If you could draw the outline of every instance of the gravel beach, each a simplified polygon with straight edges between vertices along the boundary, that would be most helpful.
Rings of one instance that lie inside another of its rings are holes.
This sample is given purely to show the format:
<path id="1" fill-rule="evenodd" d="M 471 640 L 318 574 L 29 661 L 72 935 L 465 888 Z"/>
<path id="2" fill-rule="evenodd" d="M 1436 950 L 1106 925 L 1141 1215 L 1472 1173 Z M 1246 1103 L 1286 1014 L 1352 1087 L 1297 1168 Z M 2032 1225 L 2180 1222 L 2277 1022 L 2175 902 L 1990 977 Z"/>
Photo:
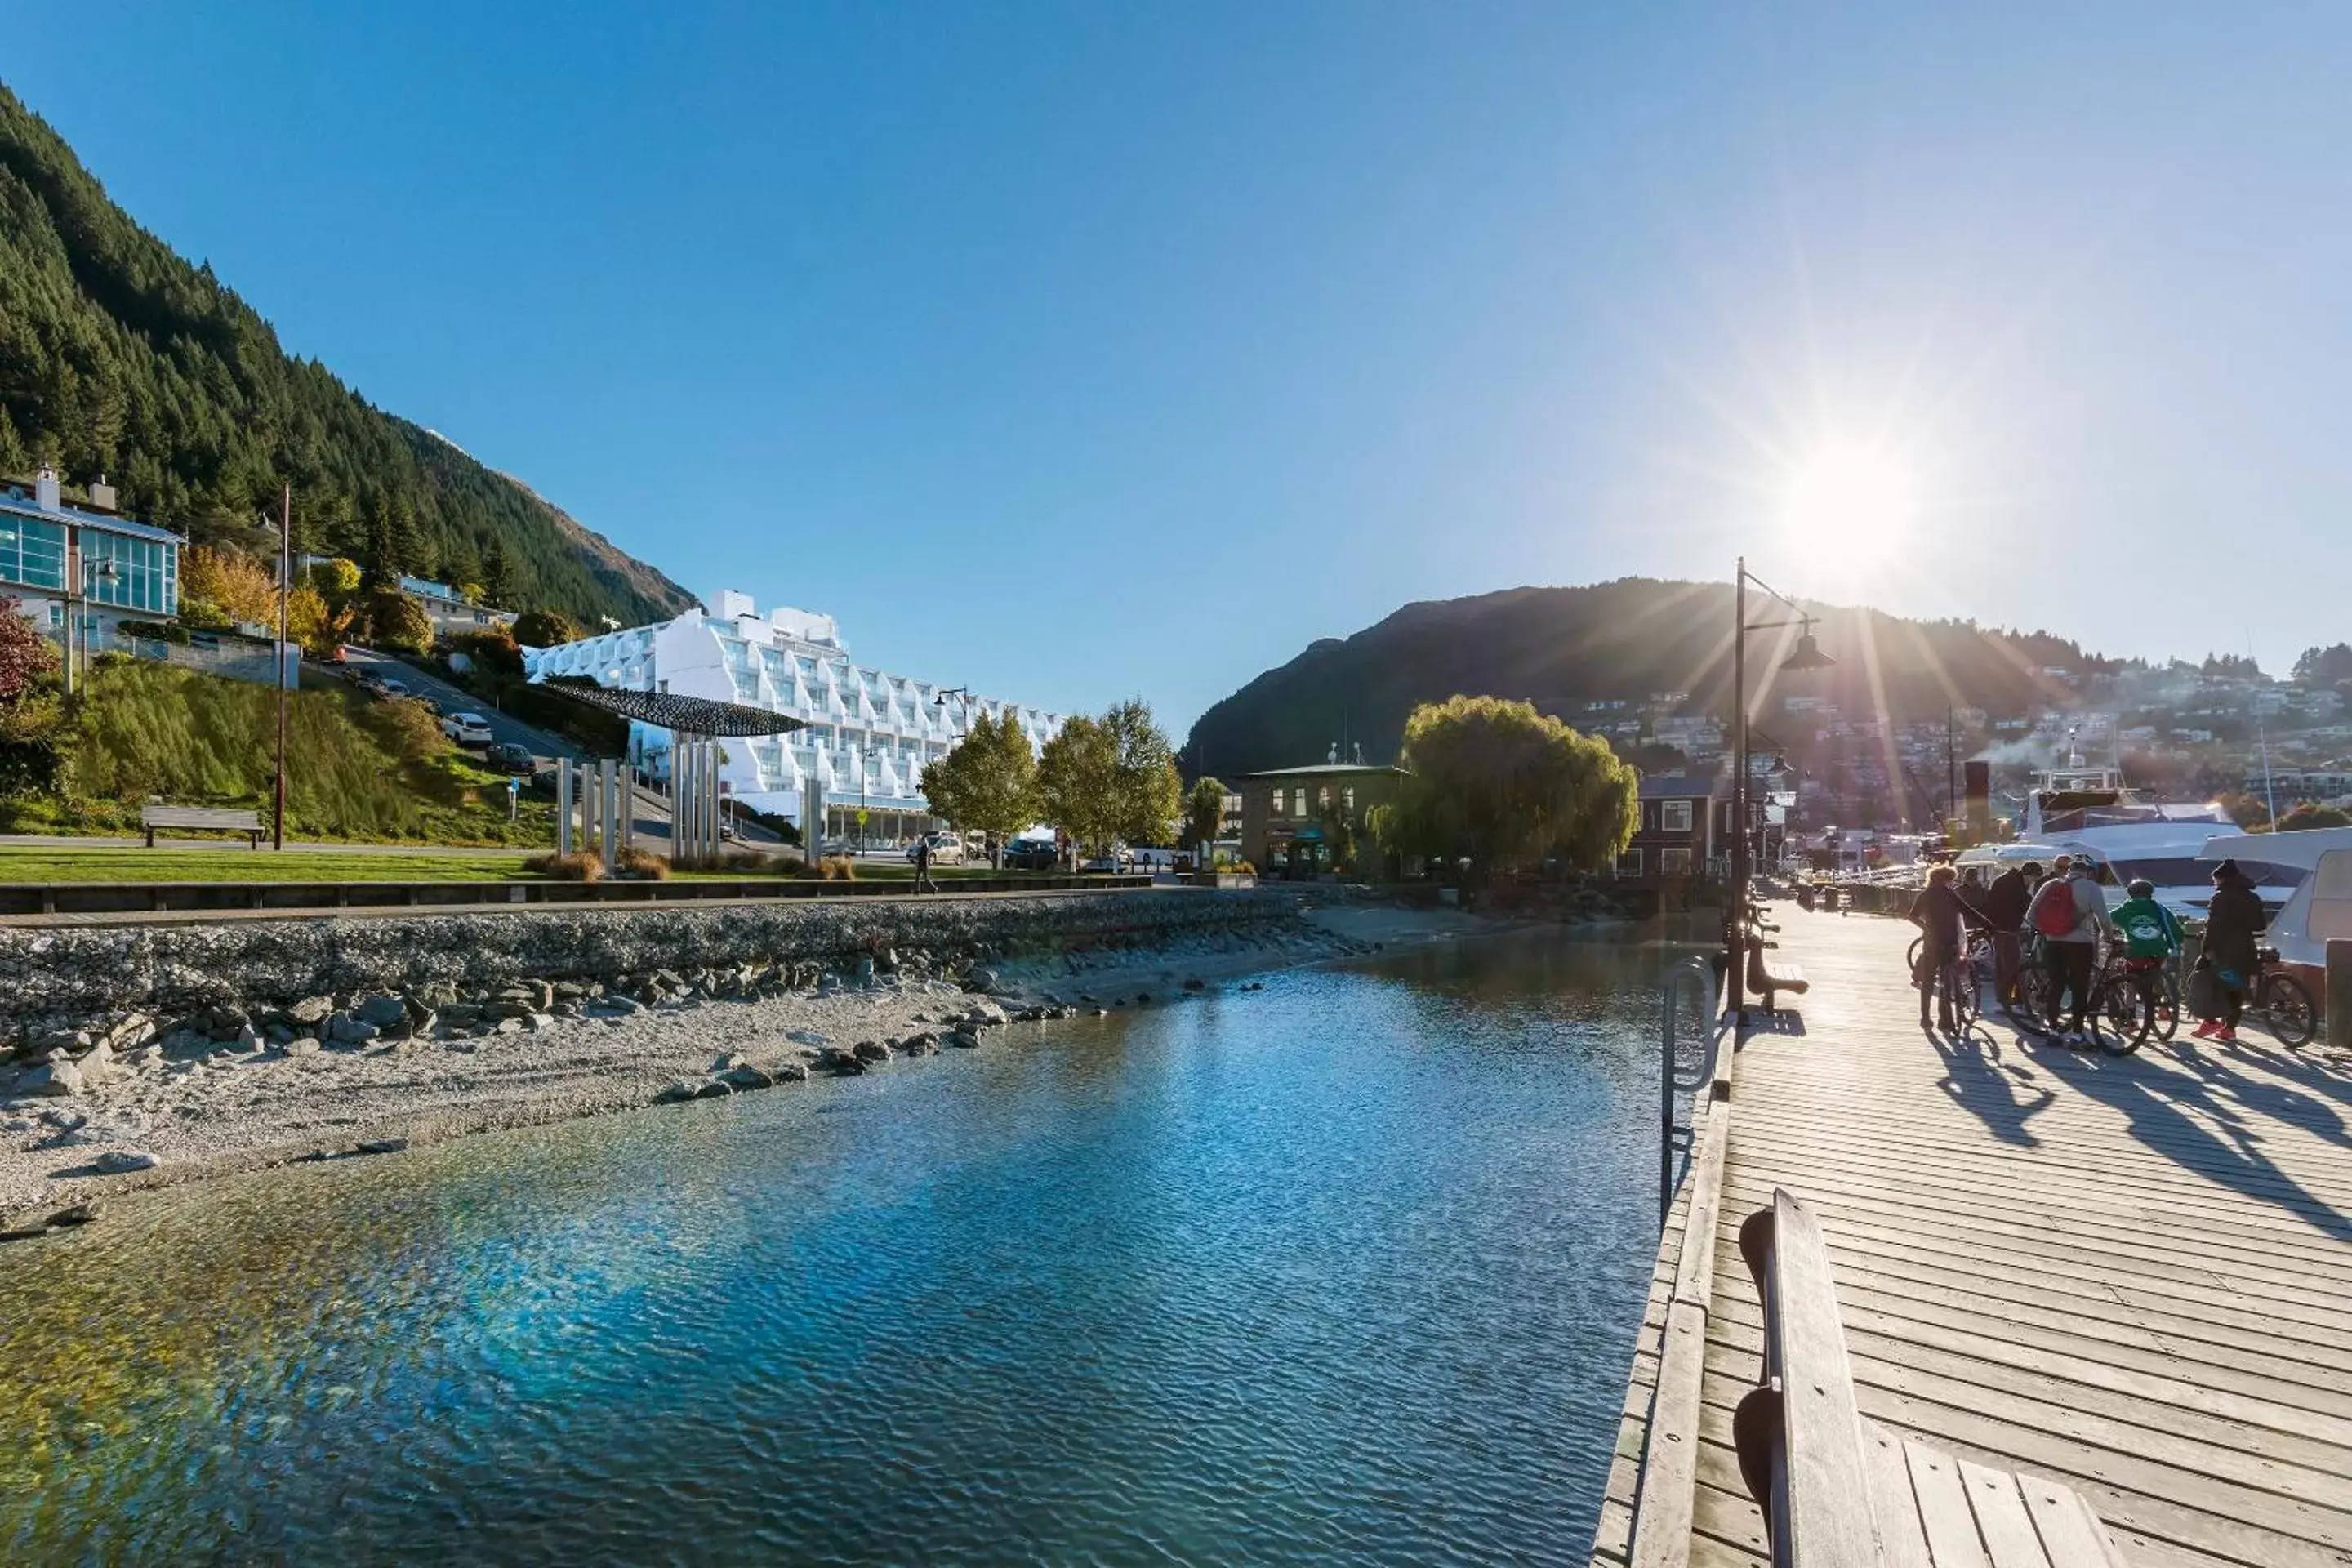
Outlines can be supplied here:
<path id="1" fill-rule="evenodd" d="M 30 1095 L 25 1073 L 0 1106 L 0 1225 L 27 1235 L 110 1193 L 318 1158 L 363 1157 L 483 1130 L 544 1122 L 713 1094 L 790 1088 L 811 1074 L 919 1069 L 922 1055 L 983 1046 L 992 1029 L 1019 1019 L 1050 1028 L 1054 1018 L 1118 1006 L 1164 1005 L 1251 973 L 1361 954 L 1380 946 L 1497 930 L 1497 924 L 1451 912 L 1337 905 L 1265 928 L 1253 937 L 1046 954 L 999 963 L 977 985 L 919 967 L 836 976 L 777 993 L 722 997 L 707 985 L 647 1005 L 589 987 L 564 986 L 490 1032 L 437 1025 L 404 1039 L 145 1045 L 71 1095 Z"/>

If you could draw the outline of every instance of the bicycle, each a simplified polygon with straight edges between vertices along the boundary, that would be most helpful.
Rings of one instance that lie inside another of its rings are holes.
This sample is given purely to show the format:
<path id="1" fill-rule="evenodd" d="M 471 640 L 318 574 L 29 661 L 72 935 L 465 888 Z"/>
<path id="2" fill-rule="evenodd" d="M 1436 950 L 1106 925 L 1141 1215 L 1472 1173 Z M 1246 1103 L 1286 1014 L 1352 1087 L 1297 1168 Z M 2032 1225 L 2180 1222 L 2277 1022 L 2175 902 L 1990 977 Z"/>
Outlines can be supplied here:
<path id="1" fill-rule="evenodd" d="M 2266 947 L 2258 950 L 2258 972 L 2247 1012 L 2260 1016 L 2274 1037 L 2292 1049 L 2309 1044 L 2317 1032 L 2318 1011 L 2311 993 L 2300 979 L 2280 966 L 2277 949 Z"/>
<path id="2" fill-rule="evenodd" d="M 2109 1054 L 2126 1054 L 2137 1047 L 2142 1037 L 2137 997 L 2122 974 L 2110 974 L 2101 953 L 2095 950 L 2092 977 L 2083 1011 L 2085 1043 Z M 2029 1029 L 2052 1037 L 2063 1033 L 2053 1016 L 2060 988 L 2045 960 L 2050 940 L 2031 932 L 2021 945 L 2017 1005 L 2012 1013 Z M 2109 994 L 2122 982 L 2122 995 Z"/>

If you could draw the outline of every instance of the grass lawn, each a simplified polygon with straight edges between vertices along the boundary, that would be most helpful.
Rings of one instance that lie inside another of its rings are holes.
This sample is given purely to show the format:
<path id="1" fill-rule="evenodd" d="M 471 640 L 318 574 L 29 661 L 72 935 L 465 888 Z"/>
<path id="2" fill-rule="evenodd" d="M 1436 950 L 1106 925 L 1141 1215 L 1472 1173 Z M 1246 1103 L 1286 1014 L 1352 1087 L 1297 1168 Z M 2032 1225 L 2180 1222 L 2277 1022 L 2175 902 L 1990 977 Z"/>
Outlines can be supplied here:
<path id="1" fill-rule="evenodd" d="M 240 847 L 215 849 L 146 849 L 143 846 L 70 848 L 30 846 L 0 846 L 0 884 L 258 881 L 302 882 L 537 880 L 521 869 L 524 851 L 483 850 L 478 853 L 341 853 L 331 850 L 249 851 Z"/>
<path id="2" fill-rule="evenodd" d="M 248 850 L 241 847 L 198 849 L 138 846 L 71 847 L 0 845 L 0 884 L 181 882 L 303 882 L 542 880 L 521 868 L 524 858 L 540 851 L 343 852 L 331 849 Z M 903 864 L 860 862 L 858 881 L 900 882 L 911 880 L 912 868 Z M 982 866 L 937 868 L 932 875 L 943 887 L 970 879 L 1002 875 L 1023 879 L 1031 873 L 996 873 Z M 682 872 L 680 878 L 742 879 L 763 876 L 757 869 Z"/>

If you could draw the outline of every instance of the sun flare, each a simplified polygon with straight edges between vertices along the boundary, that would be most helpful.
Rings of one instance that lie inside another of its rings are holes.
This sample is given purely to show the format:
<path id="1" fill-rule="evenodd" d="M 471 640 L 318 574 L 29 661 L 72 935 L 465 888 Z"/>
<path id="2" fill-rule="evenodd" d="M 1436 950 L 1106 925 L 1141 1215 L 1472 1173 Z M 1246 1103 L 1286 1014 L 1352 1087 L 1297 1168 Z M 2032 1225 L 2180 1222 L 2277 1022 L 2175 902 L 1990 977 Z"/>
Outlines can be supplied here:
<path id="1" fill-rule="evenodd" d="M 1834 552 L 1848 567 L 1882 563 L 1891 558 L 1909 540 L 1916 500 L 1910 477 L 1899 457 L 1881 447 L 1861 442 L 1837 441 L 1822 446 L 1790 468 L 1782 495 L 1781 523 L 1790 542 L 1809 552 Z"/>

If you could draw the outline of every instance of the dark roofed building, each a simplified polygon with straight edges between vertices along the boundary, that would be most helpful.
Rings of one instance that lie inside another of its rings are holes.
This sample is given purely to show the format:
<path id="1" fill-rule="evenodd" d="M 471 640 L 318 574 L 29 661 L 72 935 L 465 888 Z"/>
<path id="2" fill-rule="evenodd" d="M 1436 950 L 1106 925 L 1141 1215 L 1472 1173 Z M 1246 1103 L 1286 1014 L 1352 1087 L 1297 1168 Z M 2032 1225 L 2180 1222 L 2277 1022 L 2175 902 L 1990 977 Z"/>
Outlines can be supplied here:
<path id="1" fill-rule="evenodd" d="M 1263 875 L 1306 878 L 1338 869 L 1324 839 L 1321 817 L 1326 804 L 1334 804 L 1359 826 L 1370 807 L 1393 801 L 1405 771 L 1392 766 L 1329 763 L 1251 773 L 1231 782 L 1242 797 L 1242 853 Z"/>
<path id="2" fill-rule="evenodd" d="M 1617 870 L 1620 878 L 1673 878 L 1706 874 L 1714 861 L 1730 853 L 1730 782 L 1712 771 L 1701 773 L 1670 773 L 1643 775 L 1639 787 L 1640 820 L 1630 845 L 1619 859 Z"/>

